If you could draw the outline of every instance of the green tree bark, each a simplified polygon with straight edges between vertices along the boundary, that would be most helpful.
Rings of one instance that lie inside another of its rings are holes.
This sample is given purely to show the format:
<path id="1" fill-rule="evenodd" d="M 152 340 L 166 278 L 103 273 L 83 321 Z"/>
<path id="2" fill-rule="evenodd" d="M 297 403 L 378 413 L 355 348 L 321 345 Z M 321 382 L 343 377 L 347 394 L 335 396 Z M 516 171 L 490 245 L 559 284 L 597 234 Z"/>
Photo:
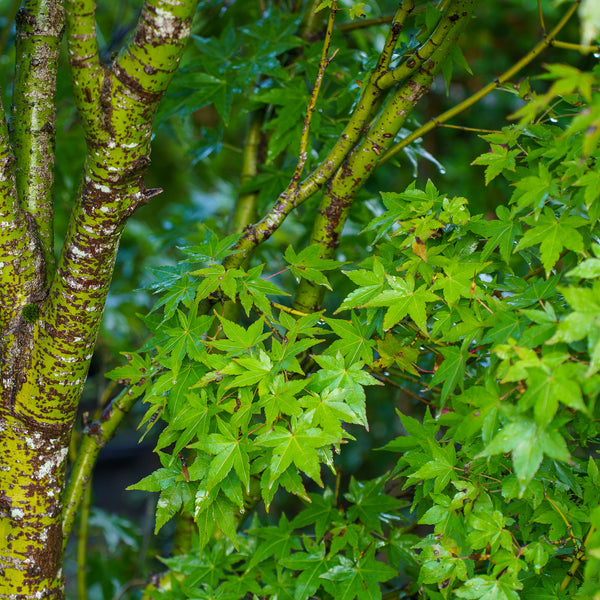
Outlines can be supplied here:
<path id="1" fill-rule="evenodd" d="M 63 248 L 54 273 L 47 266 L 52 265 L 52 186 L 53 114 L 45 108 L 53 94 L 56 71 L 56 54 L 62 30 L 61 2 L 26 3 L 20 14 L 16 99 L 24 109 L 15 111 L 13 140 L 10 144 L 5 115 L 0 121 L 0 219 L 2 223 L 0 298 L 3 307 L 0 322 L 0 365 L 2 372 L 0 395 L 0 598 L 62 598 L 62 500 L 68 443 L 78 403 L 89 366 L 112 274 L 119 240 L 128 217 L 161 190 L 146 190 L 143 180 L 148 164 L 153 116 L 180 60 L 189 34 L 196 1 L 150 0 L 144 4 L 134 38 L 109 67 L 100 63 L 95 31 L 93 0 L 68 0 L 65 4 L 68 44 L 75 99 L 85 130 L 87 152 L 81 186 L 73 208 Z M 32 74 L 39 67 L 44 77 L 38 82 Z"/>

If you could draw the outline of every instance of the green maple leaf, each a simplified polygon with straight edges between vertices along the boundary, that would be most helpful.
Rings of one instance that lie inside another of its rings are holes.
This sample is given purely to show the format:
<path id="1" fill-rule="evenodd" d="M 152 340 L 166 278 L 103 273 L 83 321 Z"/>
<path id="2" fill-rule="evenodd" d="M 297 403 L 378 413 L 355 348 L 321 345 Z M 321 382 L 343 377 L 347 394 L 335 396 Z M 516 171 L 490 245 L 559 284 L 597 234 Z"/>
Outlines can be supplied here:
<path id="1" fill-rule="evenodd" d="M 309 526 L 314 526 L 316 542 L 319 542 L 329 527 L 338 523 L 343 518 L 339 511 L 335 506 L 335 497 L 331 488 L 326 488 L 322 494 L 309 494 L 309 498 L 311 503 L 307 506 L 293 519 L 292 524 L 295 529 L 303 529 Z"/>
<path id="2" fill-rule="evenodd" d="M 485 182 L 486 186 L 496 177 L 505 170 L 515 171 L 516 167 L 515 157 L 519 155 L 521 151 L 519 148 L 511 150 L 504 145 L 492 144 L 490 152 L 485 153 L 476 158 L 471 164 L 474 165 L 486 165 L 485 174 Z"/>
<path id="3" fill-rule="evenodd" d="M 326 322 L 339 337 L 340 339 L 333 342 L 328 349 L 329 353 L 335 354 L 338 350 L 351 361 L 362 360 L 367 364 L 371 364 L 373 357 L 373 348 L 376 344 L 375 340 L 370 339 L 373 328 L 373 324 L 366 323 L 362 325 L 356 313 L 351 312 L 351 321 L 346 321 L 338 319 L 325 318 Z"/>
<path id="4" fill-rule="evenodd" d="M 319 393 L 327 388 L 331 391 L 342 389 L 345 393 L 345 400 L 347 404 L 358 417 L 368 431 L 368 423 L 366 415 L 364 385 L 382 385 L 378 380 L 362 369 L 363 365 L 362 361 L 350 363 L 349 367 L 339 350 L 335 357 L 327 355 L 314 355 L 314 359 L 322 367 L 314 376 L 309 388 Z"/>
<path id="5" fill-rule="evenodd" d="M 444 360 L 437 369 L 430 384 L 430 388 L 443 381 L 440 399 L 443 405 L 448 397 L 454 390 L 458 384 L 464 389 L 464 379 L 468 354 L 454 347 L 448 347 L 439 349 L 444 356 Z"/>
<path id="6" fill-rule="evenodd" d="M 321 247 L 317 244 L 314 244 L 307 247 L 298 254 L 296 254 L 292 247 L 289 245 L 284 254 L 284 258 L 290 265 L 290 270 L 296 277 L 310 281 L 315 284 L 324 286 L 331 290 L 331 286 L 322 271 L 334 269 L 339 267 L 346 263 L 334 260 L 320 258 Z"/>
<path id="7" fill-rule="evenodd" d="M 348 521 L 358 519 L 372 530 L 382 533 L 381 522 L 391 522 L 403 503 L 384 492 L 384 486 L 389 477 L 384 476 L 365 482 L 361 482 L 352 477 L 350 483 L 348 492 L 344 496 L 352 505 L 347 509 Z"/>
<path id="8" fill-rule="evenodd" d="M 528 376 L 526 380 L 527 389 L 519 401 L 519 406 L 523 411 L 533 406 L 536 423 L 541 427 L 550 423 L 553 419 L 560 403 L 578 411 L 587 412 L 587 409 L 583 401 L 582 392 L 578 381 L 583 378 L 583 374 L 577 372 L 577 365 L 565 363 L 548 372 L 540 368 L 528 368 Z"/>
<path id="9" fill-rule="evenodd" d="M 303 600 L 307 598 L 312 597 L 317 590 L 322 585 L 323 581 L 320 576 L 328 571 L 330 561 L 326 556 L 325 544 L 319 544 L 305 537 L 304 540 L 307 552 L 296 552 L 288 556 L 282 557 L 281 564 L 287 568 L 299 572 L 294 584 L 294 596 L 295 600 Z"/>
<path id="10" fill-rule="evenodd" d="M 269 486 L 270 488 L 276 479 L 293 464 L 299 469 L 320 485 L 322 485 L 320 473 L 320 458 L 316 448 L 321 448 L 337 441 L 334 437 L 318 428 L 312 427 L 306 420 L 292 419 L 290 429 L 277 425 L 269 432 L 260 435 L 255 439 L 256 444 L 273 448 L 272 456 L 270 462 L 270 473 Z"/>
<path id="11" fill-rule="evenodd" d="M 396 570 L 386 564 L 375 559 L 375 547 L 371 545 L 365 553 L 356 562 L 342 555 L 337 556 L 338 564 L 329 569 L 326 573 L 322 574 L 321 578 L 329 580 L 336 583 L 337 593 L 335 597 L 339 600 L 352 600 L 356 598 L 363 600 L 381 599 L 380 582 L 386 581 L 397 575 Z"/>
<path id="12" fill-rule="evenodd" d="M 485 261 L 498 246 L 502 260 L 506 263 L 509 263 L 511 254 L 513 253 L 515 239 L 521 234 L 522 228 L 521 224 L 507 208 L 503 206 L 499 206 L 496 210 L 497 220 L 472 222 L 469 227 L 472 230 L 488 239 L 482 251 L 481 259 Z"/>
<path id="13" fill-rule="evenodd" d="M 209 491 L 225 478 L 233 468 L 245 487 L 249 491 L 250 479 L 250 470 L 248 454 L 244 444 L 238 437 L 237 431 L 232 431 L 226 423 L 217 417 L 217 425 L 221 433 L 214 433 L 194 444 L 190 447 L 201 449 L 214 455 L 210 465 L 205 485 Z"/>
<path id="14" fill-rule="evenodd" d="M 463 598 L 469 600 L 519 600 L 519 595 L 516 590 L 522 589 L 522 584 L 508 576 L 503 576 L 497 579 L 492 576 L 484 575 L 470 579 L 461 587 L 453 592 L 458 598 Z"/>
<path id="15" fill-rule="evenodd" d="M 527 485 L 535 475 L 545 454 L 559 461 L 568 461 L 570 456 L 563 438 L 557 433 L 539 428 L 535 422 L 527 418 L 523 418 L 519 421 L 510 423 L 499 432 L 478 456 L 489 456 L 500 453 L 511 452 L 514 466 L 521 488 L 521 495 L 525 490 Z"/>
<path id="16" fill-rule="evenodd" d="M 578 253 L 583 252 L 583 237 L 576 228 L 590 223 L 585 219 L 578 216 L 561 215 L 558 219 L 550 207 L 546 207 L 537 220 L 533 217 L 527 220 L 531 228 L 525 233 L 517 246 L 516 251 L 535 245 L 540 244 L 541 261 L 548 274 L 559 259 L 564 247 Z"/>
<path id="17" fill-rule="evenodd" d="M 363 306 L 370 307 L 389 307 L 384 317 L 383 326 L 385 330 L 391 329 L 406 316 L 409 315 L 422 331 L 427 335 L 427 321 L 426 304 L 440 299 L 431 291 L 426 283 L 415 290 L 415 279 L 408 273 L 404 278 L 388 275 L 387 279 L 392 289 L 385 290 Z"/>
<path id="18" fill-rule="evenodd" d="M 473 289 L 474 277 L 478 273 L 486 266 L 485 263 L 464 262 L 458 258 L 448 259 L 444 257 L 437 257 L 431 260 L 431 264 L 438 264 L 442 266 L 443 270 L 443 275 L 438 275 L 434 283 L 430 288 L 432 290 L 442 289 L 446 302 L 450 305 L 456 304 L 460 298 L 471 298 Z"/>
<path id="19" fill-rule="evenodd" d="M 299 553 L 293 551 L 297 550 L 301 547 L 297 537 L 293 535 L 294 527 L 284 514 L 280 518 L 279 522 L 277 526 L 253 526 L 247 533 L 261 539 L 254 551 L 248 564 L 248 569 L 252 569 L 265 560 L 269 558 L 273 557 L 279 561 L 284 560 L 291 555 L 295 556 Z"/>

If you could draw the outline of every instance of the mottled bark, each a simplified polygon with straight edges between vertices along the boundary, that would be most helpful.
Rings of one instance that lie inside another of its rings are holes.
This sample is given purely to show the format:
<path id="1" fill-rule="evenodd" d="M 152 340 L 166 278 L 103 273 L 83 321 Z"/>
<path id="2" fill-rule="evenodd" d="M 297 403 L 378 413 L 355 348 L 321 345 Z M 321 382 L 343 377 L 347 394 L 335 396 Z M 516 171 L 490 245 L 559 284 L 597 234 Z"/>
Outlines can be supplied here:
<path id="1" fill-rule="evenodd" d="M 181 58 L 195 9 L 195 0 L 156 0 L 145 2 L 134 38 L 110 67 L 100 64 L 95 34 L 94 1 L 70 0 L 65 3 L 68 31 L 68 47 L 75 97 L 84 127 L 88 150 L 80 190 L 74 204 L 64 244 L 55 272 L 45 268 L 50 262 L 52 225 L 51 218 L 52 127 L 32 127 L 37 102 L 47 98 L 49 87 L 34 97 L 23 95 L 27 123 L 20 123 L 21 113 L 16 114 L 12 147 L 9 143 L 5 119 L 0 122 L 0 218 L 2 229 L 0 252 L 2 314 L 0 336 L 2 383 L 0 390 L 0 598 L 63 598 L 62 573 L 62 500 L 68 443 L 81 392 L 85 381 L 111 279 L 119 240 L 126 222 L 137 208 L 159 192 L 145 189 L 143 178 L 149 163 L 151 125 L 159 103 Z M 21 52 L 20 72 L 25 86 L 36 60 L 44 60 L 49 72 L 56 67 L 44 54 L 46 41 L 35 37 L 37 29 L 30 22 L 33 50 Z M 60 2 L 45 2 L 40 6 L 58 16 Z M 15 178 L 14 154 L 27 153 Z M 53 35 L 59 38 L 61 27 L 53 20 Z M 46 168 L 49 186 L 39 185 Z"/>

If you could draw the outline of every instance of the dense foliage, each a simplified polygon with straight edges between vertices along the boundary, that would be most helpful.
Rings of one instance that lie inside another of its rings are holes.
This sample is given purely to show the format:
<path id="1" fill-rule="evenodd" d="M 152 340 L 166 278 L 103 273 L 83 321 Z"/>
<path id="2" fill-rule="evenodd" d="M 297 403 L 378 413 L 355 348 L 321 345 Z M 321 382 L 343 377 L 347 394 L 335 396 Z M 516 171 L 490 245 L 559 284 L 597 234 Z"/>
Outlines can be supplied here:
<path id="1" fill-rule="evenodd" d="M 489 600 L 600 600 L 600 468 L 598 463 L 600 371 L 600 46 L 600 14 L 595 1 L 378 0 L 153 0 L 99 5 L 86 0 L 25 0 L 16 20 L 18 1 L 2 0 L 0 76 L 7 121 L 0 117 L 2 248 L 0 264 L 0 598 L 64 597 L 63 562 L 69 598 L 76 584 L 78 598 L 358 600 L 403 598 Z M 160 466 L 129 488 L 149 499 L 156 538 L 133 520 L 94 508 L 90 483 L 96 458 L 120 426 L 123 438 L 153 446 Z"/>
<path id="2" fill-rule="evenodd" d="M 204 228 L 202 242 L 184 247 L 181 264 L 163 269 L 152 287 L 160 299 L 146 321 L 154 338 L 111 376 L 134 386 L 147 404 L 146 427 L 165 422 L 156 445 L 163 467 L 133 487 L 159 493 L 156 530 L 180 512 L 197 523 L 185 552 L 164 560 L 172 575 L 149 594 L 156 598 L 380 598 L 405 597 L 501 600 L 597 597 L 600 586 L 600 477 L 596 453 L 600 383 L 600 262 L 597 145 L 600 104 L 597 67 L 586 73 L 565 64 L 552 64 L 533 90 L 528 79 L 510 91 L 522 100 L 511 124 L 481 135 L 489 149 L 474 160 L 486 173 L 472 172 L 492 188 L 502 179 L 505 198 L 493 215 L 471 215 L 468 199 L 429 182 L 409 184 L 403 192 L 361 193 L 367 202 L 353 212 L 336 260 L 324 256 L 318 244 L 305 245 L 305 227 L 313 218 L 314 208 L 245 267 L 235 259 L 239 236 Z M 220 116 L 217 129 L 204 128 L 192 151 L 201 159 L 223 147 L 229 122 L 239 117 L 238 102 L 266 119 L 264 162 L 242 185 L 239 195 L 257 194 L 259 216 L 295 172 L 294 149 L 301 143 L 304 112 L 320 58 L 320 44 L 305 45 L 296 35 L 296 16 L 271 10 L 251 26 L 236 28 L 230 20 L 218 37 L 194 39 L 194 49 L 163 112 L 164 119 L 182 119 L 212 102 Z M 358 65 L 351 41 L 334 38 L 339 47 L 326 92 L 312 118 L 308 165 L 322 157 L 338 138 L 355 97 L 361 69 L 374 68 L 377 60 L 366 53 Z M 399 434 L 384 445 L 381 461 L 393 456 L 393 467 L 369 479 L 344 476 L 339 456 L 355 437 L 357 424 L 369 429 L 370 402 L 391 405 L 402 395 L 413 400 L 409 411 L 398 411 Z M 333 292 L 325 310 L 309 311 L 289 299 L 298 279 Z M 284 503 L 274 521 L 257 509 L 260 502 L 268 512 L 279 489 L 301 498 L 301 505 Z M 435 22 L 435 9 L 428 4 L 413 31 Z M 409 30 L 401 40 L 398 55 L 404 55 L 418 39 Z M 454 61 L 464 65 L 461 52 L 454 49 Z M 356 14 L 368 3 L 353 3 Z"/>

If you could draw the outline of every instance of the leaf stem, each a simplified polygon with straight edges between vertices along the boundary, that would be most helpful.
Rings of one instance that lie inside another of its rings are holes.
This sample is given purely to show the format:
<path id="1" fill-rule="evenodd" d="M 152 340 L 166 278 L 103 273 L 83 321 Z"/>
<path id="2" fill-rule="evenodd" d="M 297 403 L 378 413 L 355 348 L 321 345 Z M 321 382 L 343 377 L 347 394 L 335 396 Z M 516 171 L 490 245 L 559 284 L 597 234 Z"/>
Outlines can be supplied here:
<path id="1" fill-rule="evenodd" d="M 581 1 L 576 0 L 569 8 L 561 20 L 548 36 L 543 39 L 526 55 L 494 81 L 485 86 L 480 90 L 459 104 L 438 116 L 432 119 L 395 145 L 382 157 L 381 163 L 386 162 L 424 134 L 439 126 L 468 108 L 509 80 L 517 73 L 531 62 L 553 43 L 554 38 L 563 28 L 574 13 Z"/>

